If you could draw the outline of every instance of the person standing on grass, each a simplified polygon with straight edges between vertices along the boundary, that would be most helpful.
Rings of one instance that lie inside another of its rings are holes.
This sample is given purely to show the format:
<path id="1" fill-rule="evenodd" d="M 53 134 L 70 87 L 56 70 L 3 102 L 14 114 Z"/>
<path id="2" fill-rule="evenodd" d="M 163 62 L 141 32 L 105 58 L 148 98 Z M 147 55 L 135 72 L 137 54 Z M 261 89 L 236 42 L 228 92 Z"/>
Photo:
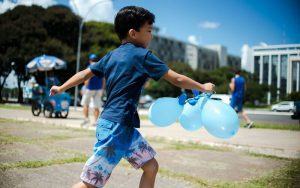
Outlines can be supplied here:
<path id="1" fill-rule="evenodd" d="M 96 134 L 97 140 L 94 146 L 94 153 L 87 161 L 83 169 L 81 176 L 81 181 L 72 187 L 77 188 L 103 187 L 109 178 L 114 168 L 122 158 L 124 158 L 136 169 L 142 168 L 143 172 L 140 182 L 139 187 L 144 188 L 154 188 L 156 175 L 158 171 L 158 163 L 155 158 L 156 153 L 150 145 L 141 135 L 137 129 L 140 125 L 139 117 L 137 111 L 137 104 L 143 86 L 150 77 L 156 81 L 162 78 L 176 86 L 187 89 L 196 89 L 205 92 L 210 92 L 215 88 L 212 83 L 201 84 L 183 75 L 179 74 L 168 68 L 168 66 L 146 48 L 152 39 L 152 29 L 155 17 L 152 13 L 142 7 L 130 6 L 121 9 L 117 14 L 114 22 L 115 30 L 122 43 L 119 47 L 106 54 L 100 61 L 92 65 L 88 68 L 76 74 L 61 86 L 53 86 L 51 89 L 51 95 L 62 92 L 74 86 L 79 84 L 95 75 L 104 76 L 106 81 L 107 100 L 100 117 L 97 122 Z"/>
<path id="2" fill-rule="evenodd" d="M 95 127 L 96 123 L 98 117 L 100 113 L 100 109 L 102 104 L 101 98 L 103 92 L 104 80 L 102 76 L 93 76 L 84 82 L 85 89 L 83 92 L 82 98 L 81 100 L 81 104 L 83 107 L 84 120 L 81 124 L 81 126 L 89 125 L 90 122 L 89 117 L 89 107 L 93 107 L 94 113 L 94 120 L 92 124 Z M 93 64 L 97 62 L 97 56 L 94 54 L 90 54 L 89 57 L 89 65 L 88 67 L 93 65 Z M 91 102 L 91 106 L 90 105 Z"/>

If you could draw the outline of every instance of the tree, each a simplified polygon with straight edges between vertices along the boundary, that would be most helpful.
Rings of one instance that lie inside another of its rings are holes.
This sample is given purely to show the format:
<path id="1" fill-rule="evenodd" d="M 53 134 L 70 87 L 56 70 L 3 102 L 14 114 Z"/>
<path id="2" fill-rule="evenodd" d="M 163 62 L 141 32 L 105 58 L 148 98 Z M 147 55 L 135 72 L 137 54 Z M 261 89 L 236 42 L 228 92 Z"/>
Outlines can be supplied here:
<path id="1" fill-rule="evenodd" d="M 160 80 L 156 82 L 152 80 L 151 79 L 149 85 L 145 90 L 145 92 L 156 98 L 165 96 L 176 97 L 180 95 L 181 93 L 181 89 L 173 85 L 162 79 L 160 79 Z M 171 68 L 171 69 L 181 74 L 183 74 L 190 77 L 194 77 L 194 73 L 192 69 L 188 64 L 177 62 L 172 62 L 167 65 Z"/>
<path id="2" fill-rule="evenodd" d="M 0 15 L 0 60 L 2 65 L 8 64 L 14 61 L 15 63 L 15 70 L 18 81 L 18 88 L 19 92 L 18 97 L 18 102 L 23 102 L 22 95 L 21 82 L 26 80 L 28 76 L 25 70 L 25 65 L 35 57 L 44 54 L 48 54 L 56 56 L 70 62 L 75 61 L 74 48 L 77 41 L 74 40 L 77 26 L 78 19 L 67 7 L 57 6 L 51 7 L 47 9 L 37 6 L 33 6 L 29 7 L 25 6 L 19 6 Z M 1 69 L 1 75 L 5 75 L 8 70 Z M 69 30 L 73 32 L 66 34 L 61 34 Z M 64 78 L 68 73 L 68 72 L 60 76 Z"/>

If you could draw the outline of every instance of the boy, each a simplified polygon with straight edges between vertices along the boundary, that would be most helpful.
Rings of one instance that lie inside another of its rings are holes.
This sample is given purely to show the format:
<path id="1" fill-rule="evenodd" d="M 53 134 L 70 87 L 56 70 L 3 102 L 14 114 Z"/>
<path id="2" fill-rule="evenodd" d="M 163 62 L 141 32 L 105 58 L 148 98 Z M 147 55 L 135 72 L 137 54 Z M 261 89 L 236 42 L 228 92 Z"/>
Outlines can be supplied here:
<path id="1" fill-rule="evenodd" d="M 135 169 L 142 168 L 143 172 L 139 186 L 144 188 L 149 187 L 154 187 L 156 175 L 158 170 L 158 163 L 154 157 L 156 153 L 152 148 L 136 129 L 139 125 L 139 118 L 136 109 L 137 104 L 142 87 L 149 77 L 158 81 L 161 77 L 176 86 L 187 89 L 197 89 L 203 91 L 212 91 L 214 87 L 212 83 L 201 84 L 185 76 L 179 74 L 171 70 L 161 61 L 148 50 L 146 48 L 150 42 L 152 37 L 151 31 L 155 18 L 153 14 L 144 8 L 132 6 L 128 6 L 121 9 L 117 14 L 115 20 L 115 30 L 122 43 L 121 46 L 105 55 L 98 63 L 92 65 L 87 69 L 76 74 L 61 86 L 55 86 L 51 88 L 51 94 L 59 93 L 69 88 L 81 83 L 94 75 L 104 76 L 106 81 L 107 100 L 97 124 L 96 132 L 97 142 L 94 147 L 94 154 L 89 158 L 84 167 L 81 176 L 82 182 L 73 186 L 77 188 L 96 187 L 103 187 L 111 174 L 114 167 L 117 165 L 121 158 L 125 158 Z"/>
<path id="2" fill-rule="evenodd" d="M 235 109 L 237 113 L 241 113 L 241 114 L 243 118 L 246 122 L 246 125 L 243 127 L 246 127 L 250 129 L 254 127 L 254 122 L 250 120 L 250 119 L 246 113 L 243 109 L 243 104 L 245 89 L 246 83 L 244 77 L 240 75 L 240 70 L 236 70 L 235 73 L 235 77 L 231 79 L 231 83 L 229 85 L 232 95 L 231 101 L 230 103 L 231 107 Z"/>

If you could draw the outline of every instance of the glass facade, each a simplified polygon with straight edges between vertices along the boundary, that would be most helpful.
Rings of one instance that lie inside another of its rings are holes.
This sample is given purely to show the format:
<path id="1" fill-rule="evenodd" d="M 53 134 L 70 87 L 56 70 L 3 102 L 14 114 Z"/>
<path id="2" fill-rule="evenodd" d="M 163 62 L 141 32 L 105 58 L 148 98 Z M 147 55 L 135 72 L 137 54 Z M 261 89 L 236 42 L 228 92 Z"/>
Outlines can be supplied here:
<path id="1" fill-rule="evenodd" d="M 269 66 L 269 56 L 263 56 L 263 83 L 268 84 Z"/>
<path id="2" fill-rule="evenodd" d="M 185 62 L 185 43 L 179 41 L 173 40 L 171 40 L 167 38 L 159 37 L 154 35 L 152 40 L 149 46 L 149 49 L 153 51 L 153 53 L 159 57 L 162 60 L 167 63 L 170 62 Z"/>
<path id="3" fill-rule="evenodd" d="M 228 66 L 233 67 L 239 69 L 241 69 L 241 58 L 236 56 L 230 55 L 227 56 Z"/>
<path id="4" fill-rule="evenodd" d="M 281 55 L 280 58 L 281 73 L 280 78 L 281 87 L 280 87 L 283 92 L 286 92 L 287 82 L 287 67 L 288 59 L 288 55 Z"/>
<path id="5" fill-rule="evenodd" d="M 291 91 L 296 91 L 297 89 L 297 64 L 299 67 L 299 62 L 297 61 L 293 61 L 292 64 L 292 86 L 291 90 L 292 89 Z M 298 55 L 296 54 L 292 54 L 291 53 L 290 58 L 296 57 Z"/>
<path id="6" fill-rule="evenodd" d="M 276 86 L 277 89 L 278 70 L 278 55 L 272 55 L 271 58 L 271 63 L 272 67 L 271 74 L 271 85 Z"/>
<path id="7" fill-rule="evenodd" d="M 255 56 L 254 59 L 254 76 L 257 78 L 259 78 L 260 64 L 260 56 Z"/>
<path id="8" fill-rule="evenodd" d="M 292 92 L 299 91 L 300 89 L 300 44 L 290 44 L 286 45 L 277 45 L 257 46 L 252 48 L 252 62 L 248 61 L 247 63 L 253 63 L 250 70 L 253 71 L 255 77 L 258 77 L 260 81 L 264 84 L 269 84 L 269 80 L 271 85 L 270 89 L 271 93 L 271 98 L 272 99 L 268 98 L 268 103 L 274 99 L 278 100 L 284 98 Z M 268 79 L 271 78 L 271 80 Z M 270 97 L 270 95 L 267 96 Z"/>
<path id="9" fill-rule="evenodd" d="M 292 65 L 292 91 L 296 91 L 297 77 L 297 66 L 298 62 L 293 62 Z"/>
<path id="10" fill-rule="evenodd" d="M 219 67 L 218 57 L 218 53 L 215 51 L 204 48 L 199 48 L 198 51 L 198 67 L 203 70 L 213 70 L 218 67 Z"/>
<path id="11" fill-rule="evenodd" d="M 180 62 L 189 64 L 193 68 L 207 70 L 213 70 L 220 67 L 220 62 L 218 54 L 218 51 L 202 47 L 196 46 L 195 53 L 190 52 L 187 47 L 189 44 L 174 39 L 161 36 L 157 35 L 153 35 L 153 39 L 149 45 L 149 49 L 163 61 L 167 63 L 172 62 Z M 234 56 L 227 58 L 227 65 L 236 68 L 236 67 L 241 68 L 241 58 L 237 56 Z"/>

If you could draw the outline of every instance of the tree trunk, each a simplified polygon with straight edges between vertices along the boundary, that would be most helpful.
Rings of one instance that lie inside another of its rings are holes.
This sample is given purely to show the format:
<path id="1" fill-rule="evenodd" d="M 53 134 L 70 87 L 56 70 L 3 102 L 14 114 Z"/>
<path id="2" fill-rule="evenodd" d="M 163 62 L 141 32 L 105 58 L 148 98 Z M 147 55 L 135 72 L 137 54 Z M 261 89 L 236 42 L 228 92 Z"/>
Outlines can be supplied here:
<path id="1" fill-rule="evenodd" d="M 4 85 L 8 76 L 8 75 L 4 77 L 3 81 L 0 86 L 0 103 L 2 103 L 3 102 L 2 97 L 2 91 L 4 87 Z"/>
<path id="2" fill-rule="evenodd" d="M 17 76 L 18 88 L 18 103 L 23 103 L 23 91 L 21 87 L 21 80 L 20 76 Z"/>

